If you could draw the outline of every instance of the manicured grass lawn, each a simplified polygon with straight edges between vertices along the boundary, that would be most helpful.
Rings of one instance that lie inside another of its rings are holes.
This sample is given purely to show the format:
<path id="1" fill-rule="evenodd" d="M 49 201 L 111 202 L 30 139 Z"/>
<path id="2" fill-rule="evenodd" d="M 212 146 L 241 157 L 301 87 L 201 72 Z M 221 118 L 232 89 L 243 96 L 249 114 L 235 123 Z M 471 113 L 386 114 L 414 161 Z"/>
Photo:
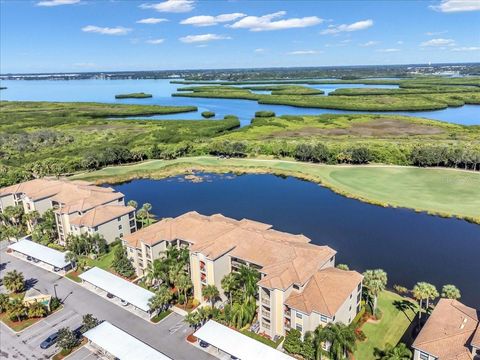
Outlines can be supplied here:
<path id="1" fill-rule="evenodd" d="M 260 335 L 247 330 L 241 330 L 240 332 L 244 335 L 263 343 L 273 348 L 277 348 L 279 344 L 283 341 L 283 337 L 281 337 L 275 342 L 267 338 Z"/>
<path id="2" fill-rule="evenodd" d="M 394 293 L 387 291 L 383 291 L 379 297 L 378 301 L 378 305 L 383 314 L 379 322 L 373 323 L 365 323 L 362 328 L 367 338 L 366 340 L 357 344 L 357 349 L 354 354 L 356 360 L 370 359 L 374 358 L 373 352 L 375 348 L 383 349 L 386 344 L 396 345 L 400 340 L 410 325 L 412 321 L 415 321 L 415 317 L 416 311 L 412 310 L 417 308 L 415 303 L 411 303 L 411 307 L 405 305 L 410 305 L 409 301 Z M 405 307 L 403 311 L 400 306 L 395 304 L 401 304 Z"/>
<path id="3" fill-rule="evenodd" d="M 160 313 L 151 319 L 151 320 L 153 323 L 157 323 L 164 319 L 166 317 L 173 312 L 171 310 L 167 310 Z"/>
<path id="4" fill-rule="evenodd" d="M 111 245 L 109 252 L 106 254 L 101 256 L 96 259 L 92 259 L 88 258 L 86 260 L 86 265 L 92 267 L 98 267 L 104 270 L 105 270 L 109 271 L 113 262 L 115 249 L 119 246 L 121 246 L 121 244 L 116 244 L 112 246 Z"/>
<path id="5" fill-rule="evenodd" d="M 160 160 L 153 160 L 133 165 L 110 167 L 97 171 L 74 176 L 75 179 L 96 180 L 100 182 L 113 182 L 144 177 L 163 177 L 183 173 L 190 169 L 220 172 L 246 172 L 273 173 L 297 176 L 321 183 L 339 193 L 371 203 L 409 208 L 449 216 L 457 216 L 463 218 L 473 218 L 480 223 L 480 197 L 477 192 L 480 187 L 480 174 L 471 172 L 448 169 L 416 168 L 411 167 L 371 165 L 367 166 L 337 166 L 268 159 L 220 159 L 213 157 L 191 157 L 168 161 Z"/>

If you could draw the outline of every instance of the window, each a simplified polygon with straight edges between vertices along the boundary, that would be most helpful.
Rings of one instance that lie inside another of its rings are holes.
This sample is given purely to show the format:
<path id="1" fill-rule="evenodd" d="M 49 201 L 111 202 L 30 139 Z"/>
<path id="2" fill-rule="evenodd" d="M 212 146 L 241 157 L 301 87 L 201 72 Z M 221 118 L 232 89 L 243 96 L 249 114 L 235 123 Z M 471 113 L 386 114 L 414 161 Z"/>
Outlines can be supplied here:
<path id="1" fill-rule="evenodd" d="M 300 290 L 300 287 L 296 284 L 294 284 L 293 287 L 295 290 Z"/>
<path id="2" fill-rule="evenodd" d="M 361 293 L 358 293 L 357 298 L 357 303 L 359 303 L 361 299 Z"/>
<path id="3" fill-rule="evenodd" d="M 350 300 L 352 298 L 353 294 L 350 294 Z"/>
<path id="4" fill-rule="evenodd" d="M 350 304 L 349 311 L 351 311 L 352 307 Z"/>
<path id="5" fill-rule="evenodd" d="M 117 220 L 119 223 L 121 221 L 121 217 L 118 217 Z"/>
<path id="6" fill-rule="evenodd" d="M 120 231 L 122 229 L 122 225 L 119 225 L 118 228 Z"/>
<path id="7" fill-rule="evenodd" d="M 120 233 L 119 236 L 121 238 L 123 238 L 123 233 Z"/>
<path id="8" fill-rule="evenodd" d="M 297 318 L 302 319 L 303 317 L 301 313 L 297 312 L 296 311 L 296 316 Z"/>
<path id="9" fill-rule="evenodd" d="M 427 353 L 421 352 L 420 353 L 420 359 L 423 360 L 429 360 L 429 355 Z"/>
<path id="10" fill-rule="evenodd" d="M 98 226 L 96 226 L 95 228 L 94 226 L 94 231 L 98 231 Z"/>
<path id="11" fill-rule="evenodd" d="M 302 325 L 298 324 L 296 324 L 296 329 L 301 332 L 302 332 Z"/>
<path id="12" fill-rule="evenodd" d="M 323 315 L 321 315 L 320 318 L 322 322 L 326 323 L 328 319 L 327 316 Z"/>
<path id="13" fill-rule="evenodd" d="M 357 291 L 360 292 L 362 286 L 362 282 L 361 284 L 360 282 L 357 288 Z"/>

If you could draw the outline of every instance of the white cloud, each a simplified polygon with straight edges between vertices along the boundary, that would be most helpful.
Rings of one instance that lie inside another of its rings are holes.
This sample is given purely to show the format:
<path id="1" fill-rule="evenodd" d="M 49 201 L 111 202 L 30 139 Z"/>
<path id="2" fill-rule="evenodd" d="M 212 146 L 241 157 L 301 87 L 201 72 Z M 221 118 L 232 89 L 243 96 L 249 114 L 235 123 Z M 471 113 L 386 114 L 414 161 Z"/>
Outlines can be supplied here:
<path id="1" fill-rule="evenodd" d="M 449 32 L 445 30 L 445 31 L 430 32 L 426 32 L 425 35 L 430 36 L 434 36 L 443 34 Z"/>
<path id="2" fill-rule="evenodd" d="M 216 16 L 202 15 L 198 16 L 194 16 L 181 21 L 180 24 L 198 26 L 211 26 L 219 24 L 217 23 L 229 22 L 233 21 L 239 18 L 247 16 L 246 14 L 240 13 L 232 13 L 228 14 L 223 14 Z"/>
<path id="3" fill-rule="evenodd" d="M 142 24 L 157 24 L 162 22 L 166 22 L 169 20 L 162 18 L 146 18 L 144 19 L 138 20 L 137 23 Z"/>
<path id="4" fill-rule="evenodd" d="M 385 49 L 379 49 L 376 51 L 386 53 L 398 52 L 401 50 L 397 48 L 387 48 Z"/>
<path id="5" fill-rule="evenodd" d="M 369 47 L 374 46 L 380 43 L 377 41 L 369 41 L 364 43 L 358 44 L 362 47 Z"/>
<path id="6" fill-rule="evenodd" d="M 129 33 L 132 29 L 123 27 L 116 27 L 112 28 L 106 27 L 102 27 L 91 25 L 89 25 L 82 28 L 82 31 L 86 32 L 97 33 L 105 35 L 125 35 Z"/>
<path id="7" fill-rule="evenodd" d="M 320 53 L 319 51 L 313 50 L 297 50 L 299 51 L 294 51 L 286 53 L 289 55 L 311 55 Z"/>
<path id="8" fill-rule="evenodd" d="M 203 34 L 199 35 L 190 35 L 183 37 L 179 38 L 180 41 L 186 43 L 190 43 L 207 42 L 217 40 L 222 40 L 231 39 L 231 37 L 222 35 L 214 34 Z"/>
<path id="9" fill-rule="evenodd" d="M 424 47 L 429 46 L 451 46 L 455 45 L 455 41 L 452 39 L 436 38 L 421 43 L 420 46 Z"/>
<path id="10" fill-rule="evenodd" d="M 399 45 L 403 45 L 404 43 L 404 41 L 397 41 L 398 46 Z"/>
<path id="11" fill-rule="evenodd" d="M 258 48 L 253 51 L 256 53 L 261 53 L 267 51 L 263 48 Z"/>
<path id="12" fill-rule="evenodd" d="M 167 0 L 160 3 L 150 4 L 141 4 L 139 8 L 146 9 L 153 9 L 160 12 L 179 13 L 189 12 L 194 9 L 194 0 Z"/>
<path id="13" fill-rule="evenodd" d="M 65 5 L 71 5 L 80 3 L 80 0 L 42 0 L 44 1 L 40 1 L 36 4 L 37 6 L 50 7 Z"/>
<path id="14" fill-rule="evenodd" d="M 473 47 L 464 47 L 452 48 L 452 51 L 462 52 L 465 51 L 480 51 L 480 47 L 475 47 L 471 46 Z"/>
<path id="15" fill-rule="evenodd" d="M 157 45 L 163 43 L 164 41 L 164 39 L 160 39 L 162 38 L 158 39 L 151 39 L 146 41 L 146 43 L 151 44 Z"/>
<path id="16" fill-rule="evenodd" d="M 44 6 L 48 7 L 64 5 L 70 5 L 77 4 L 81 1 L 79 0 L 42 0 L 44 1 L 39 1 L 37 4 L 37 6 Z"/>
<path id="17" fill-rule="evenodd" d="M 299 18 L 292 18 L 273 21 L 286 15 L 285 10 L 261 16 L 249 16 L 245 17 L 231 25 L 229 27 L 238 29 L 241 28 L 248 29 L 251 31 L 268 31 L 295 28 L 303 28 L 316 25 L 322 23 L 323 19 L 314 16 Z"/>
<path id="18" fill-rule="evenodd" d="M 350 32 L 362 30 L 369 28 L 373 26 L 373 20 L 369 19 L 368 19 L 349 24 L 345 24 L 334 26 L 336 25 L 330 25 L 327 29 L 322 31 L 321 34 L 325 35 L 326 34 L 336 34 L 342 32 Z"/>
<path id="19" fill-rule="evenodd" d="M 480 1 L 476 0 L 443 0 L 437 5 L 430 5 L 429 7 L 434 10 L 446 13 L 456 12 L 479 11 L 480 9 Z"/>

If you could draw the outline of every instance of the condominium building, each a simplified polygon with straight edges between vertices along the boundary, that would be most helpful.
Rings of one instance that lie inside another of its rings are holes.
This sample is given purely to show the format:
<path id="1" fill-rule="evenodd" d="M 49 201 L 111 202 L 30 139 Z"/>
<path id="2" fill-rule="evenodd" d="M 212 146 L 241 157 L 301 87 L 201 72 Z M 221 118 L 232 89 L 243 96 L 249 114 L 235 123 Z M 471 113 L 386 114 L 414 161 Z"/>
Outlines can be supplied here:
<path id="1" fill-rule="evenodd" d="M 440 299 L 430 316 L 415 340 L 412 346 L 414 350 L 414 360 L 480 360 L 480 313 L 475 309 L 467 306 L 456 300 L 446 299 Z"/>
<path id="2" fill-rule="evenodd" d="M 334 268 L 336 251 L 327 246 L 310 245 L 310 239 L 302 235 L 295 235 L 274 230 L 271 225 L 246 219 L 240 220 L 231 219 L 220 214 L 205 216 L 192 211 L 176 218 L 167 218 L 126 237 L 124 243 L 128 255 L 135 267 L 138 275 L 142 275 L 149 267 L 154 259 L 160 258 L 169 245 L 178 246 L 182 244 L 188 246 L 190 253 L 190 272 L 194 288 L 194 298 L 203 301 L 202 290 L 205 285 L 214 285 L 222 292 L 221 281 L 225 276 L 243 265 L 257 269 L 261 275 L 258 285 L 258 316 L 260 324 L 260 331 L 272 337 L 285 334 L 293 326 L 303 333 L 330 322 L 342 322 L 348 324 L 353 320 L 359 310 L 362 276 L 354 271 L 346 271 Z"/>
<path id="3" fill-rule="evenodd" d="M 69 234 L 98 233 L 110 242 L 136 231 L 134 208 L 125 206 L 123 194 L 111 188 L 96 186 L 90 183 L 82 181 L 70 181 L 62 179 L 36 179 L 0 189 L 0 211 L 9 206 L 21 205 L 26 213 L 36 211 L 41 215 L 49 209 L 54 209 L 60 245 L 65 243 Z"/>

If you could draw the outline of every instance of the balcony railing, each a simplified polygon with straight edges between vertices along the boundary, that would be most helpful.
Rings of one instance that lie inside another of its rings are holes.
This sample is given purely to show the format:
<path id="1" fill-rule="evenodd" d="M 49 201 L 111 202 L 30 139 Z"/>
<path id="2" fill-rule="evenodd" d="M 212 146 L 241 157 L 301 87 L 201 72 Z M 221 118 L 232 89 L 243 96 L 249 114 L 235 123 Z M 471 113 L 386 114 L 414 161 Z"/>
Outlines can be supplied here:
<path id="1" fill-rule="evenodd" d="M 271 298 L 267 297 L 262 296 L 262 304 L 264 304 L 270 306 L 271 302 L 270 303 L 270 299 Z"/>

